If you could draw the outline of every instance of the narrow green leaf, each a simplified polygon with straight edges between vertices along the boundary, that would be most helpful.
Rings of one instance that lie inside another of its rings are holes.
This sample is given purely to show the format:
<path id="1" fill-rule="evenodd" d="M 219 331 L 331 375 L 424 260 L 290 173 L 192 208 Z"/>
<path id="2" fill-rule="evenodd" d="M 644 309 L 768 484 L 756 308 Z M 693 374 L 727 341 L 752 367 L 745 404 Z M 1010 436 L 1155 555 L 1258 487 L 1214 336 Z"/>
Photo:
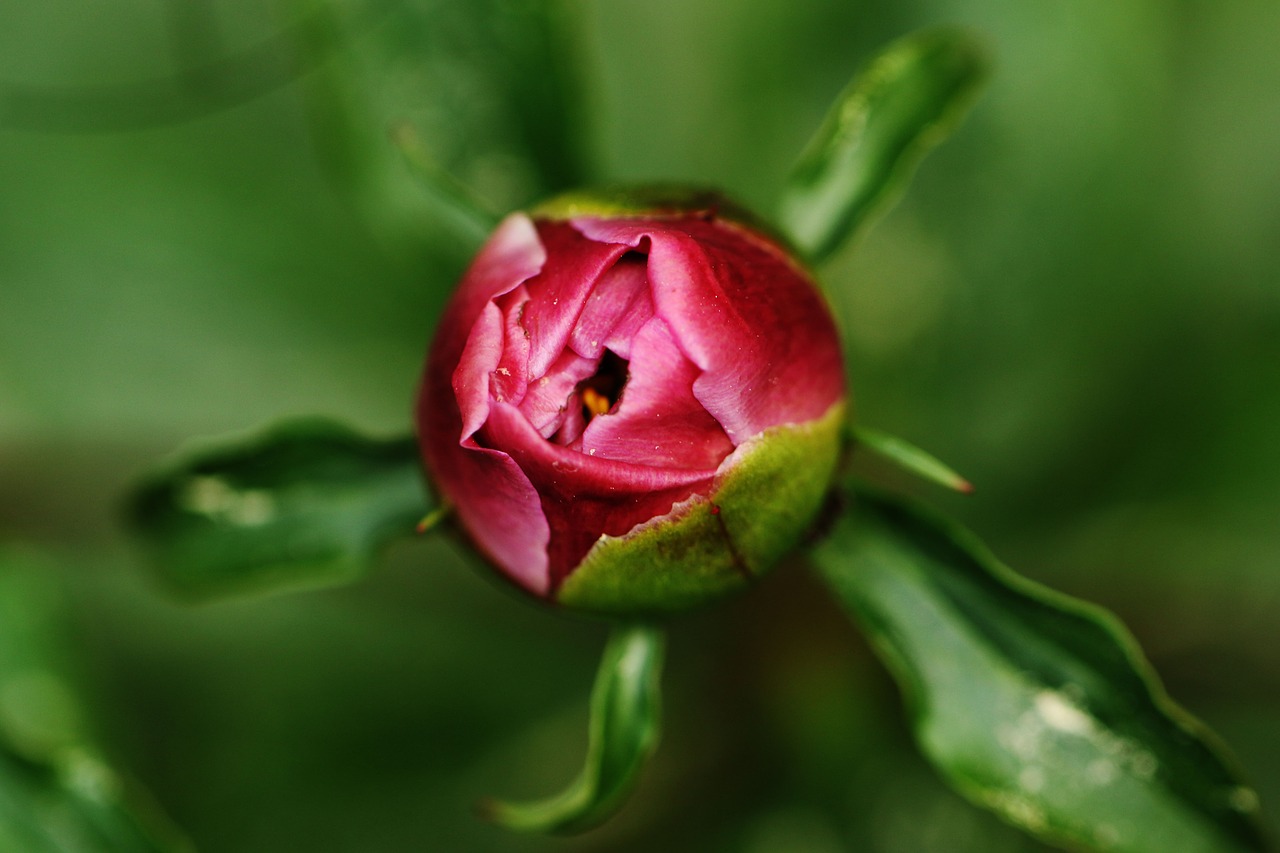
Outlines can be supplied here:
<path id="1" fill-rule="evenodd" d="M 849 435 L 856 444 L 896 464 L 904 470 L 949 489 L 963 493 L 972 493 L 973 487 L 971 483 L 937 458 L 904 440 L 879 430 L 863 426 L 849 426 Z"/>
<path id="2" fill-rule="evenodd" d="M 138 789 L 107 765 L 88 738 L 87 711 L 66 672 L 68 656 L 63 637 L 63 603 L 60 591 L 51 581 L 51 567 L 23 552 L 0 547 L 0 851 L 19 853 L 60 853 L 71 850 L 86 853 L 156 853 L 189 849 L 189 845 Z"/>
<path id="3" fill-rule="evenodd" d="M 590 737 L 585 766 L 576 781 L 562 793 L 544 800 L 522 803 L 487 801 L 481 807 L 486 817 L 512 830 L 535 833 L 575 833 L 594 827 L 614 813 L 621 805 L 657 744 L 660 726 L 660 679 L 665 637 L 660 628 L 643 625 L 617 626 L 608 641 L 592 693 Z"/>
<path id="4" fill-rule="evenodd" d="M 1134 853 L 1253 851 L 1268 849 L 1257 822 L 1257 795 L 1240 781 L 1208 731 L 1168 698 L 1127 631 L 1109 613 L 1031 583 L 1002 566 L 968 531 L 907 506 L 860 492 L 831 534 L 814 552 L 819 571 L 841 601 L 868 631 L 873 645 L 895 675 L 911 707 L 916 736 L 924 753 L 960 792 L 1034 836 L 1073 847 Z"/>
<path id="5" fill-rule="evenodd" d="M 153 549 L 161 576 L 180 592 L 196 596 L 337 584 L 354 580 L 365 572 L 376 549 L 395 536 L 410 535 L 431 506 L 424 490 L 415 439 L 371 440 L 328 420 L 304 420 L 282 423 L 254 437 L 213 443 L 192 450 L 142 484 L 130 502 L 132 524 Z"/>
<path id="6" fill-rule="evenodd" d="M 913 34 L 895 42 L 870 62 L 838 99 L 792 171 L 780 203 L 779 222 L 798 247 L 816 262 L 828 257 L 844 241 L 868 225 L 874 216 L 895 201 L 924 155 L 956 126 L 974 99 L 985 76 L 987 63 L 982 49 L 971 36 L 956 30 L 936 30 Z"/>

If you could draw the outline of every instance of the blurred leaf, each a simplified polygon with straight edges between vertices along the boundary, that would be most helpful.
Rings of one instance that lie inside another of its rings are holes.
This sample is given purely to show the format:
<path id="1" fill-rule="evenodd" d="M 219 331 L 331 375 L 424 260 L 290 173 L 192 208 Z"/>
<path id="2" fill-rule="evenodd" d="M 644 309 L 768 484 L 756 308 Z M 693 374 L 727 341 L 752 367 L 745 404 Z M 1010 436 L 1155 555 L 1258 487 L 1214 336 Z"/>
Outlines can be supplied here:
<path id="1" fill-rule="evenodd" d="M 895 201 L 924 155 L 951 132 L 973 101 L 987 70 L 984 53 L 972 37 L 960 31 L 937 30 L 914 34 L 893 43 L 862 70 L 837 100 L 791 173 L 779 207 L 779 222 L 796 244 L 815 262 L 830 256 L 839 245 L 871 222 L 874 216 Z"/>
<path id="2" fill-rule="evenodd" d="M 430 198 L 442 215 L 468 244 L 468 254 L 475 253 L 498 223 L 500 217 L 489 210 L 467 187 L 443 170 L 424 147 L 411 125 L 403 123 L 393 128 L 391 137 L 421 188 Z"/>
<path id="3" fill-rule="evenodd" d="M 475 224 L 457 204 L 461 198 L 486 200 L 478 208 L 505 212 L 588 181 L 590 147 L 587 135 L 582 43 L 586 17 L 580 0 L 479 0 L 463 4 L 437 0 L 414 0 L 396 3 L 385 26 L 371 28 L 367 38 L 349 41 L 303 82 L 316 153 L 328 174 L 382 232 L 411 235 L 453 258 L 449 239 L 429 232 L 439 222 L 472 241 Z M 334 38 L 319 27 L 299 32 L 298 50 L 307 62 L 324 57 Z M 398 157 L 386 134 L 411 126 L 419 135 L 408 163 Z M 342 32 L 346 18 L 334 13 L 331 25 Z M 293 0 L 301 10 L 315 4 Z"/>
<path id="4" fill-rule="evenodd" d="M 108 767 L 86 750 L 61 753 L 48 763 L 29 760 L 0 743 L 0 851 L 7 853 L 92 853 L 132 853 L 136 851 L 174 851 L 191 849 L 185 841 L 167 837 L 171 832 L 157 833 L 152 826 L 153 820 L 140 820 L 124 784 Z"/>
<path id="5" fill-rule="evenodd" d="M 967 531 L 912 508 L 859 492 L 851 509 L 814 553 L 821 575 L 868 632 L 875 648 L 895 675 L 912 709 L 916 736 L 925 754 L 961 793 L 1037 837 L 1075 847 L 1144 853 L 1175 851 L 1254 851 L 1267 849 L 1256 821 L 1257 795 L 1237 779 L 1206 730 L 1168 698 L 1126 630 L 1107 612 L 1031 583 L 1003 566 Z"/>
<path id="6" fill-rule="evenodd" d="M 23 550 L 0 546 L 0 740 L 27 757 L 42 757 L 79 744 L 86 740 L 85 719 L 72 687 L 65 678 L 66 656 L 60 629 L 63 616 L 61 596 L 52 579 L 52 567 Z"/>
<path id="7" fill-rule="evenodd" d="M 61 597 L 47 575 L 49 567 L 21 553 L 0 549 L 0 852 L 35 853 L 70 851 L 122 853 L 189 849 L 187 845 L 161 815 L 99 758 L 88 738 L 84 707 L 64 672 Z"/>
<path id="8" fill-rule="evenodd" d="M 345 583 L 361 577 L 378 547 L 392 538 L 409 534 L 431 506 L 425 494 L 415 439 L 370 440 L 336 423 L 317 419 L 285 422 L 251 438 L 220 441 L 194 449 L 144 483 L 132 498 L 129 512 L 134 527 L 153 548 L 161 575 L 181 592 L 200 596 L 253 590 L 264 591 Z"/>
<path id="9" fill-rule="evenodd" d="M 879 430 L 863 426 L 851 426 L 848 432 L 855 443 L 892 462 L 911 473 L 949 489 L 964 493 L 970 493 L 974 490 L 971 483 L 937 458 L 904 440 Z"/>
<path id="10" fill-rule="evenodd" d="M 481 805 L 487 817 L 511 829 L 524 832 L 551 833 L 572 833 L 587 830 L 601 823 L 619 808 L 657 744 L 660 726 L 660 679 L 665 637 L 661 629 L 642 625 L 617 626 L 608 641 L 592 693 L 590 737 L 586 762 L 581 775 L 565 792 L 545 800 L 523 803 L 488 801 Z"/>
<path id="11" fill-rule="evenodd" d="M 585 73 L 584 29 L 588 16 L 584 0 L 508 0 L 500 6 L 502 35 L 513 64 L 510 70 L 510 104 L 519 121 L 520 136 L 541 177 L 542 188 L 549 194 L 584 186 L 591 181 L 591 150 L 588 137 Z"/>

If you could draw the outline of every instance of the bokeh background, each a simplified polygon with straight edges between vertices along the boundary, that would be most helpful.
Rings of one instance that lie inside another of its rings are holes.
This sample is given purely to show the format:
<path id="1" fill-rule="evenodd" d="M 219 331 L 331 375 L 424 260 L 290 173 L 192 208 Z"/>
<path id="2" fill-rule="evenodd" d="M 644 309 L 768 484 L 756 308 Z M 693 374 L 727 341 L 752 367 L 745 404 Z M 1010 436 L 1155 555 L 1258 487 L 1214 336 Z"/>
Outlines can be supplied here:
<path id="1" fill-rule="evenodd" d="M 348 0 L 313 4 L 240 0 L 50 0 L 0 5 L 0 588 L 32 590 L 58 627 L 59 684 L 82 697 L 82 713 L 102 749 L 205 851 L 1006 851 L 1042 849 L 949 793 L 913 751 L 897 693 L 856 632 L 800 565 L 785 567 L 750 595 L 675 625 L 666 676 L 666 740 L 630 806 L 607 827 L 574 840 L 520 839 L 474 819 L 477 796 L 548 794 L 573 776 L 584 749 L 586 700 L 604 628 L 541 611 L 490 584 L 448 541 L 405 541 L 362 584 L 335 590 L 198 605 L 174 601 L 155 580 L 120 526 L 120 499 L 136 476 L 185 441 L 307 412 L 335 416 L 378 435 L 405 432 L 425 344 L 439 306 L 465 261 L 465 242 L 437 200 L 419 190 L 387 137 L 390 126 L 412 126 L 425 149 L 499 211 L 527 203 L 554 187 L 586 181 L 678 179 L 718 185 L 767 212 L 789 167 L 831 100 L 876 47 L 919 26 L 960 23 L 983 35 L 997 63 L 989 88 L 966 124 L 925 162 L 904 202 L 824 270 L 843 324 L 861 418 L 937 452 L 979 486 L 966 500 L 884 475 L 966 521 L 1020 572 L 1113 609 L 1135 632 L 1174 696 L 1224 736 L 1272 812 L 1280 801 L 1280 87 L 1280 6 L 1270 0 L 1084 0 L 661 0 L 567 4 L 559 21 L 538 0 Z M 33 694 L 15 688 L 0 653 L 0 723 Z M 33 610 L 17 604 L 0 636 Z"/>

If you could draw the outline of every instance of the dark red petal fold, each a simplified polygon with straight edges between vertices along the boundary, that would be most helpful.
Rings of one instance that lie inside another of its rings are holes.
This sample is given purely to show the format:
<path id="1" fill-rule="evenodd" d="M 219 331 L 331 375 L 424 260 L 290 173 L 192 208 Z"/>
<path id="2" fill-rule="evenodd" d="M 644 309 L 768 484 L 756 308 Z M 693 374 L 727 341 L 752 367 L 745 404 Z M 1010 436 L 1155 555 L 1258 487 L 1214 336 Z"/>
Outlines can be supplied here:
<path id="1" fill-rule="evenodd" d="M 494 404 L 490 417 L 478 437 L 487 445 L 504 448 L 529 479 L 540 496 L 550 532 L 547 555 L 553 589 L 582 558 L 601 535 L 621 536 L 642 522 L 669 512 L 674 504 L 708 487 L 716 470 L 666 469 L 595 457 L 541 439 L 519 412 L 508 404 Z"/>

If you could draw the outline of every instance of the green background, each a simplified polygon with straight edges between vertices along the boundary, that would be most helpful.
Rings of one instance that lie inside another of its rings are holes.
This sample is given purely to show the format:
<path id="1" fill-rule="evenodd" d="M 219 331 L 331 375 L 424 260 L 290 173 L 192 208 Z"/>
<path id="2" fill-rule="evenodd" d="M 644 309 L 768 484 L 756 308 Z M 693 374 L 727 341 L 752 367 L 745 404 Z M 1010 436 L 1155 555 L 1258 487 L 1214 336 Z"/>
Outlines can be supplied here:
<path id="1" fill-rule="evenodd" d="M 935 451 L 978 485 L 975 497 L 955 498 L 874 470 L 964 520 L 1020 572 L 1113 609 L 1134 631 L 1175 697 L 1227 739 L 1267 807 L 1280 792 L 1280 192 L 1280 6 L 1269 0 L 1134 2 L 667 0 L 583 3 L 572 51 L 541 26 L 536 1 L 336 3 L 329 24 L 253 49 L 314 7 L 301 4 L 57 0 L 0 7 L 0 536 L 25 553 L 16 571 L 51 578 L 65 596 L 66 658 L 104 749 L 205 851 L 358 850 L 1004 851 L 1040 849 L 945 790 L 911 748 L 897 693 L 854 630 L 802 567 L 786 566 L 749 595 L 676 624 L 669 649 L 664 743 L 629 807 L 607 827 L 572 841 L 517 838 L 476 821 L 470 808 L 478 796 L 549 794 L 573 776 L 585 745 L 586 700 L 604 628 L 540 611 L 489 582 L 444 539 L 398 544 L 370 579 L 352 588 L 194 606 L 175 601 L 156 583 L 119 525 L 120 499 L 134 478 L 189 437 L 225 433 L 294 414 L 329 414 L 381 435 L 404 431 L 433 318 L 466 259 L 465 243 L 414 188 L 385 131 L 407 120 L 433 155 L 500 211 L 530 202 L 565 181 L 677 179 L 720 186 L 767 213 L 794 159 L 833 98 L 874 49 L 912 29 L 942 23 L 968 25 L 986 39 L 997 65 L 987 92 L 961 130 L 926 161 L 903 204 L 823 270 L 845 331 L 859 417 Z M 260 97 L 214 110 L 222 77 L 167 78 L 231 53 L 252 84 L 299 63 L 309 73 Z M 558 109 L 556 92 L 581 92 L 578 111 Z"/>

